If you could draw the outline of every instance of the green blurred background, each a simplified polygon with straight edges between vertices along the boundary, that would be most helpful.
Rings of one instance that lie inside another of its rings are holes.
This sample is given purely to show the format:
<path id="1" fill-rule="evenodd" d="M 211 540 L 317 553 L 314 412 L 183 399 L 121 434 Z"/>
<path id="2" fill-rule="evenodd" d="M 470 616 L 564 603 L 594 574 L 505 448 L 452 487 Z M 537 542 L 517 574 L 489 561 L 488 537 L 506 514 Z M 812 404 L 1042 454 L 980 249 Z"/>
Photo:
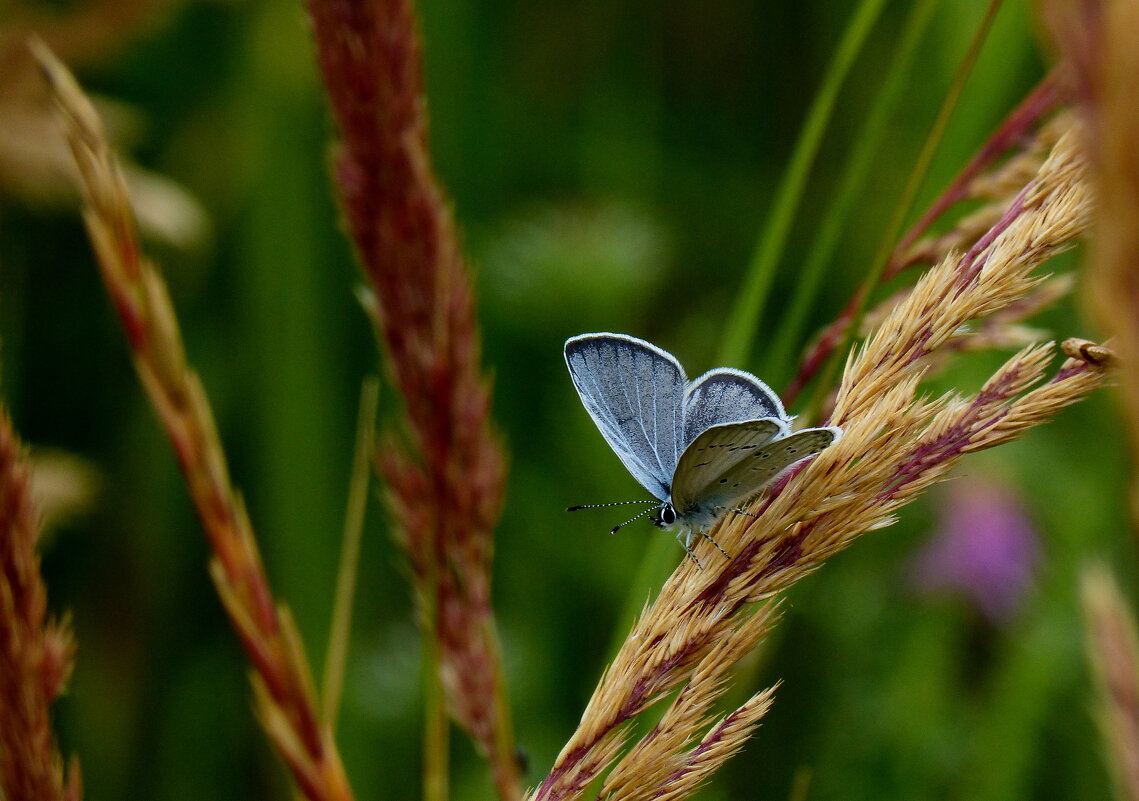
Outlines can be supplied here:
<path id="1" fill-rule="evenodd" d="M 427 0 L 421 4 L 435 163 L 451 195 L 477 283 L 487 365 L 495 377 L 495 413 L 512 461 L 505 511 L 496 539 L 495 594 L 517 734 L 536 784 L 577 722 L 631 598 L 639 603 L 652 589 L 634 580 L 657 532 L 645 523 L 607 536 L 618 517 L 603 511 L 567 516 L 565 505 L 642 497 L 597 433 L 571 388 L 560 351 L 566 336 L 600 329 L 641 335 L 678 355 L 693 376 L 715 365 L 725 323 L 813 94 L 855 7 L 853 2 L 708 0 L 702 3 Z M 295 3 L 238 1 L 158 4 L 114 46 L 78 69 L 87 89 L 128 109 L 128 150 L 140 165 L 178 184 L 200 204 L 209 229 L 179 245 L 158 237 L 149 245 L 169 280 L 190 356 L 207 388 L 277 594 L 293 608 L 318 675 L 326 642 L 361 378 L 378 369 L 372 332 L 352 293 L 360 280 L 340 227 L 326 170 L 330 129 L 303 10 Z M 777 636 L 741 669 L 733 700 L 782 678 L 775 706 L 757 735 L 701 797 L 787 799 L 798 777 L 810 776 L 810 799 L 1100 799 L 1110 792 L 1093 718 L 1076 591 L 1078 567 L 1091 556 L 1107 557 L 1131 586 L 1135 553 L 1125 514 L 1126 458 L 1113 398 L 1105 391 L 1022 441 L 964 461 L 962 473 L 1018 496 L 1038 539 L 1033 579 L 1010 614 L 992 621 L 964 593 L 923 591 L 913 565 L 944 519 L 949 496 L 934 491 L 891 528 L 868 536 L 794 589 Z M 71 610 L 79 643 L 77 671 L 57 714 L 64 750 L 81 756 L 88 798 L 211 799 L 287 798 L 289 785 L 253 721 L 245 663 L 206 575 L 207 548 L 164 437 L 142 397 L 76 213 L 8 190 L 0 208 L 0 336 L 4 395 L 23 437 L 36 448 L 60 448 L 94 464 L 102 485 L 94 508 L 51 533 L 44 564 L 54 608 Z M 373 500 L 367 521 L 339 741 L 358 799 L 412 798 L 419 794 L 420 658 L 403 557 L 393 546 L 383 505 Z M 986 4 L 978 0 L 940 2 L 810 315 L 812 331 L 834 317 L 860 280 Z M 909 3 L 888 4 L 845 85 L 795 223 L 746 368 L 782 389 L 790 375 L 768 352 L 802 260 L 895 46 Z M 920 197 L 923 208 L 1047 68 L 1029 7 L 1011 0 L 1002 10 Z M 464 736 L 454 736 L 454 797 L 491 798 L 487 772 Z M 965 357 L 930 388 L 975 390 L 1006 353 Z M 1077 297 L 1034 321 L 1058 337 L 1096 335 Z M 72 14 L 79 2 L 9 7 Z M 1056 270 L 1078 269 L 1083 253 L 1063 257 Z M 384 420 L 398 407 L 385 382 Z"/>

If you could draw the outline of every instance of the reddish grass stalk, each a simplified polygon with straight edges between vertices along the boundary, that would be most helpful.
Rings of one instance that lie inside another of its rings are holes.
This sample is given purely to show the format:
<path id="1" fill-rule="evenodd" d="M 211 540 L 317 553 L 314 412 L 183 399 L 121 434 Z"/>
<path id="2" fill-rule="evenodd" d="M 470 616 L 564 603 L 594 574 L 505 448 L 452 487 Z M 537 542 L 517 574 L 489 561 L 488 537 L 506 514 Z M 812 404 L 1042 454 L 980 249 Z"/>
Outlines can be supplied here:
<path id="1" fill-rule="evenodd" d="M 38 514 L 31 497 L 30 468 L 13 431 L 6 410 L 0 409 L 0 796 L 8 801 L 77 801 L 81 797 L 79 765 L 74 758 L 65 777 L 62 760 L 52 732 L 49 706 L 61 693 L 71 672 L 75 647 L 68 620 L 48 620 L 46 609 L 46 588 L 40 574 L 36 546 L 40 533 Z"/>
<path id="2" fill-rule="evenodd" d="M 955 204 L 969 197 L 971 184 L 1001 157 L 1023 141 L 1030 130 L 1059 105 L 1064 95 L 1055 72 L 1047 77 L 1011 112 L 970 161 L 957 175 L 917 222 L 899 241 L 879 281 L 883 285 L 905 270 L 924 261 L 922 255 L 910 253 L 914 246 L 931 225 Z M 783 395 L 785 404 L 790 405 L 826 363 L 845 336 L 857 310 L 862 306 L 864 289 L 860 287 L 835 319 L 819 335 L 802 359 L 797 372 Z"/>
<path id="3" fill-rule="evenodd" d="M 349 801 L 352 797 L 330 728 L 320 725 L 310 674 L 298 633 L 286 608 L 276 606 L 244 505 L 228 477 L 228 468 L 204 390 L 187 363 L 175 314 L 160 274 L 140 251 L 135 222 L 118 162 L 108 146 L 96 114 L 64 66 L 39 42 L 31 44 L 51 85 L 77 166 L 85 220 L 104 282 L 127 335 L 137 373 L 169 437 L 211 547 L 210 572 L 225 609 L 252 664 L 256 711 L 268 736 L 304 794 L 313 801 Z"/>
<path id="4" fill-rule="evenodd" d="M 371 309 L 394 381 L 404 399 L 407 439 L 388 434 L 379 462 L 400 529 L 398 537 L 410 556 L 421 617 L 429 639 L 428 658 L 438 658 L 437 673 L 451 716 L 470 733 L 491 763 L 498 795 L 507 800 L 521 795 L 490 596 L 492 531 L 500 510 L 505 469 L 499 440 L 489 421 L 490 392 L 481 367 L 471 279 L 461 255 L 454 222 L 429 157 L 419 32 L 407 0 L 308 0 L 319 62 L 340 136 L 334 155 L 334 169 L 345 221 L 371 289 Z M 436 723 L 429 723 L 429 751 L 445 747 Z M 428 781 L 441 782 L 441 766 L 435 765 Z"/>
<path id="5" fill-rule="evenodd" d="M 908 257 L 909 251 L 931 225 L 955 204 L 969 197 L 972 182 L 999 159 L 1023 141 L 1030 131 L 1049 113 L 1059 106 L 1065 95 L 1057 74 L 1054 70 L 1040 82 L 1005 119 L 969 162 L 965 165 L 922 216 L 900 240 L 883 275 L 883 281 L 887 281 L 914 263 Z"/>

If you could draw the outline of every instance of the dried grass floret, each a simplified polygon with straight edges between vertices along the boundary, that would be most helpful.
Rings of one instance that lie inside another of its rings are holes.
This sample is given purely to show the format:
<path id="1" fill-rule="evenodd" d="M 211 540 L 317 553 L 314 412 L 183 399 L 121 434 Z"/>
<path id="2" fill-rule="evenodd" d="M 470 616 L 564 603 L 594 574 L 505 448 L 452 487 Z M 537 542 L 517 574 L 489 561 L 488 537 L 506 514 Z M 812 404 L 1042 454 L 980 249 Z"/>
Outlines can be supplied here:
<path id="1" fill-rule="evenodd" d="M 880 283 L 891 280 L 902 272 L 920 264 L 934 264 L 944 259 L 952 251 L 970 248 L 982 237 L 995 231 L 1001 217 L 1007 213 L 1008 202 L 1035 172 L 1062 132 L 1071 127 L 1070 115 L 1062 113 L 1041 125 L 1041 121 L 1058 106 L 1066 94 L 1057 74 L 1053 73 L 1044 79 L 1001 124 L 990 138 L 897 245 L 880 277 Z M 848 303 L 833 323 L 822 330 L 803 356 L 797 373 L 783 395 L 789 405 L 816 375 L 842 341 L 864 299 L 864 287 Z M 964 218 L 945 234 L 921 239 L 932 225 L 956 204 L 969 199 L 990 200 L 982 208 Z M 1008 152 L 1012 154 L 1002 166 L 992 166 Z M 1040 129 L 1034 137 L 1027 134 L 1039 124 Z"/>
<path id="2" fill-rule="evenodd" d="M 80 770 L 74 758 L 66 772 L 51 727 L 50 706 L 62 692 L 72 670 L 75 646 L 68 618 L 50 619 L 47 613 L 47 596 L 36 549 L 41 530 L 33 501 L 31 469 L 5 410 L 0 409 L 0 797 L 12 801 L 78 801 L 81 797 Z"/>

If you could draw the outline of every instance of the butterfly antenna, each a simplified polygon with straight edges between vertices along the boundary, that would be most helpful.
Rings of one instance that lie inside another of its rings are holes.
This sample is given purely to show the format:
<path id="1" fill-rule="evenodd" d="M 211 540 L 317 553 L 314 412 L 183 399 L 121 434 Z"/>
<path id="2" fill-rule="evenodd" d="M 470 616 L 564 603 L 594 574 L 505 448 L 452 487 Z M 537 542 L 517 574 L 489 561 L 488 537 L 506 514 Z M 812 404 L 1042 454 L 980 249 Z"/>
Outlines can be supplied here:
<path id="1" fill-rule="evenodd" d="M 660 501 L 652 500 L 634 500 L 630 501 L 626 501 L 597 504 L 579 505 L 567 507 L 566 511 L 571 512 L 585 509 L 610 507 L 619 505 L 638 504 L 658 505 Z"/>
<path id="2" fill-rule="evenodd" d="M 632 522 L 650 513 L 654 509 L 651 507 L 640 512 L 631 518 L 612 528 L 609 533 L 614 535 L 618 530 Z M 609 505 L 616 505 L 614 504 L 606 504 Z"/>

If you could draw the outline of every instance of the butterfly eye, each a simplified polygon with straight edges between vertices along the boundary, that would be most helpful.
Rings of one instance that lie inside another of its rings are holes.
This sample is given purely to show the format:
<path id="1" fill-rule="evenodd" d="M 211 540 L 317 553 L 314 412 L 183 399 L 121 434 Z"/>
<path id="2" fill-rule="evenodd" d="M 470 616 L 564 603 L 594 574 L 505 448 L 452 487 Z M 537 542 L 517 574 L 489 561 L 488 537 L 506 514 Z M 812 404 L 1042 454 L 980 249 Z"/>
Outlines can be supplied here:
<path id="1" fill-rule="evenodd" d="M 676 522 L 676 515 L 674 509 L 670 504 L 667 504 L 662 507 L 660 517 L 661 523 L 665 525 L 671 525 Z"/>

